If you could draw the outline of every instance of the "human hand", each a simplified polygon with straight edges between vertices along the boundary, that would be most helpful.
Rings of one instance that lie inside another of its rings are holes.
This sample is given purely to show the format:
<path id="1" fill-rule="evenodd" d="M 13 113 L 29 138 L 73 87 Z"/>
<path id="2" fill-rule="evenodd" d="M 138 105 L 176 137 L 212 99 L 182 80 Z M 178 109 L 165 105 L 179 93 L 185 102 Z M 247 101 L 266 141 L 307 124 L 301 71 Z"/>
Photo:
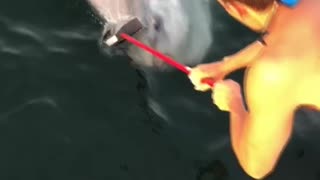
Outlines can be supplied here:
<path id="1" fill-rule="evenodd" d="M 202 81 L 205 79 L 210 79 L 214 81 L 215 82 L 221 80 L 225 77 L 226 73 L 222 66 L 222 62 L 213 62 L 215 63 L 206 64 L 202 64 L 190 69 L 189 74 L 188 76 L 192 83 L 193 83 L 195 90 L 204 92 L 212 88 L 207 84 Z"/>
<path id="2" fill-rule="evenodd" d="M 215 86 L 212 92 L 212 98 L 213 102 L 220 110 L 229 112 L 235 109 L 240 107 L 242 104 L 242 100 L 241 89 L 240 85 L 236 82 L 232 80 L 228 79 L 229 80 L 225 80 L 217 82 L 216 82 Z"/>

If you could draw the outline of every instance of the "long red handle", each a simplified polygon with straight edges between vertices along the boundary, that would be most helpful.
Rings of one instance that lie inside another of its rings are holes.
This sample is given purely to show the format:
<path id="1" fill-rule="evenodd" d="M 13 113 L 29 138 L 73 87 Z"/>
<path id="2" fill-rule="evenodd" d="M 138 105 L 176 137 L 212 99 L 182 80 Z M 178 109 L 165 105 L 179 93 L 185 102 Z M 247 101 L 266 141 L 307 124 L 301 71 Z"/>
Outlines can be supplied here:
<path id="1" fill-rule="evenodd" d="M 188 75 L 190 73 L 189 68 L 190 67 L 183 66 L 185 65 L 179 63 L 173 59 L 165 55 L 150 47 L 146 45 L 132 37 L 124 33 L 123 33 L 119 35 L 124 39 L 140 48 L 148 52 L 159 59 L 174 67 Z M 211 87 L 213 87 L 214 83 L 215 82 L 211 79 L 203 79 L 202 82 L 210 86 Z"/>

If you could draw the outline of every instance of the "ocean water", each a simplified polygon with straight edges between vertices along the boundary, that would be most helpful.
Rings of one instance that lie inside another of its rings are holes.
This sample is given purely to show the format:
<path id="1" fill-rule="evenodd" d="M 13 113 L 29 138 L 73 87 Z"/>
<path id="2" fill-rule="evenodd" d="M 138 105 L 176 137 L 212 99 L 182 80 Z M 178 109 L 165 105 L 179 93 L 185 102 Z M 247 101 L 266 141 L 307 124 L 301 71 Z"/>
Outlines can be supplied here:
<path id="1" fill-rule="evenodd" d="M 44 0 L 12 1 L 6 0 L 0 2 L 0 167 L 0 180 L 164 180 L 217 180 L 230 179 L 244 180 L 249 179 L 239 167 L 230 146 L 228 131 L 228 115 L 218 110 L 211 103 L 209 94 L 195 92 L 187 78 L 179 72 L 164 73 L 156 72 L 142 74 L 129 65 L 127 57 L 109 57 L 102 53 L 97 43 L 100 36 L 101 27 L 85 2 L 80 0 Z M 319 168 L 318 125 L 315 120 L 319 115 L 303 112 L 298 114 L 297 125 L 292 139 L 273 175 L 267 179 L 315 180 L 320 178 Z M 253 34 L 227 16 L 222 10 L 214 5 L 213 10 L 214 18 L 219 20 L 213 31 L 215 39 L 207 61 L 214 61 L 241 48 L 256 38 Z M 242 82 L 243 71 L 231 75 L 232 79 Z M 151 84 L 145 82 L 146 77 L 154 79 Z"/>

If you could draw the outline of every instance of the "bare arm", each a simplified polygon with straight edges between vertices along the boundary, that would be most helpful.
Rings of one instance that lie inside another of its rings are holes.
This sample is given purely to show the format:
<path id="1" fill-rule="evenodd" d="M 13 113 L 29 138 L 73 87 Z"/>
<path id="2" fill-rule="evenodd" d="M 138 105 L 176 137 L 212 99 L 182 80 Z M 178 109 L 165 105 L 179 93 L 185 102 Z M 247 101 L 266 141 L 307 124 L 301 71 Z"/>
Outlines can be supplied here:
<path id="1" fill-rule="evenodd" d="M 259 56 L 265 46 L 259 41 L 255 41 L 243 49 L 236 53 L 232 55 L 227 56 L 223 59 L 222 64 L 223 64 L 223 68 L 226 72 L 230 73 L 237 70 L 244 68 L 248 66 L 255 60 L 257 56 Z"/>
<path id="2" fill-rule="evenodd" d="M 237 53 L 234 54 L 226 57 L 221 61 L 205 64 L 201 64 L 195 67 L 190 70 L 189 78 L 193 84 L 196 90 L 201 91 L 206 91 L 210 89 L 210 88 L 211 87 L 206 84 L 202 83 L 202 79 L 205 78 L 211 78 L 215 81 L 218 81 L 224 79 L 224 77 L 232 72 L 242 68 L 244 68 L 248 66 L 258 58 L 262 51 L 265 46 L 259 41 L 256 41 L 251 44 Z"/>
<path id="3" fill-rule="evenodd" d="M 230 110 L 230 129 L 232 146 L 241 166 L 251 176 L 257 179 L 261 179 L 270 173 L 274 168 L 280 156 L 290 137 L 292 131 L 293 115 L 295 108 L 290 100 L 293 96 L 286 91 L 287 83 L 280 80 L 266 80 L 266 74 L 259 68 L 259 72 L 250 74 L 250 77 L 247 76 L 246 87 L 246 91 L 249 113 L 245 110 L 242 99 L 237 100 Z M 279 103 L 279 99 L 283 99 L 284 95 L 288 99 L 282 103 Z M 265 81 L 261 81 L 263 75 Z"/>
<path id="4" fill-rule="evenodd" d="M 236 53 L 235 54 L 224 57 L 222 61 L 215 62 L 206 64 L 202 64 L 195 67 L 194 70 L 202 72 L 208 76 L 212 77 L 214 79 L 218 78 L 218 79 L 222 76 L 228 75 L 228 74 L 240 69 L 243 68 L 247 67 L 251 63 L 259 56 L 265 46 L 259 41 L 255 41 L 243 49 Z"/>

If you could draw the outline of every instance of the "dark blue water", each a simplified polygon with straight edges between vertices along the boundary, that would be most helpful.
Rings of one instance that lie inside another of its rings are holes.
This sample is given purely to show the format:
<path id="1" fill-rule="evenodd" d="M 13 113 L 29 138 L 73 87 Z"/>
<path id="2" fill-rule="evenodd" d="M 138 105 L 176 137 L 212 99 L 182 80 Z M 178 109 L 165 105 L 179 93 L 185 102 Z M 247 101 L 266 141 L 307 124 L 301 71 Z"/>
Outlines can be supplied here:
<path id="1" fill-rule="evenodd" d="M 0 168 L 0 180 L 162 180 L 249 179 L 238 166 L 229 144 L 228 127 L 228 115 L 219 111 L 212 105 L 209 94 L 204 94 L 193 91 L 192 86 L 184 75 L 177 72 L 140 74 L 128 62 L 126 57 L 107 57 L 100 51 L 97 43 L 101 27 L 92 15 L 86 3 L 79 0 L 43 0 L 13 1 L 5 0 L 0 2 Z M 294 136 L 275 173 L 270 179 L 319 179 L 317 164 L 319 158 L 317 144 L 317 138 Z M 224 25 L 214 30 L 216 37 L 213 49 L 207 61 L 218 59 L 239 49 L 254 39 L 254 35 L 230 19 L 219 8 L 215 10 Z M 241 82 L 243 73 L 232 74 L 231 77 Z M 144 80 L 145 76 L 152 76 L 155 80 L 149 85 Z"/>

